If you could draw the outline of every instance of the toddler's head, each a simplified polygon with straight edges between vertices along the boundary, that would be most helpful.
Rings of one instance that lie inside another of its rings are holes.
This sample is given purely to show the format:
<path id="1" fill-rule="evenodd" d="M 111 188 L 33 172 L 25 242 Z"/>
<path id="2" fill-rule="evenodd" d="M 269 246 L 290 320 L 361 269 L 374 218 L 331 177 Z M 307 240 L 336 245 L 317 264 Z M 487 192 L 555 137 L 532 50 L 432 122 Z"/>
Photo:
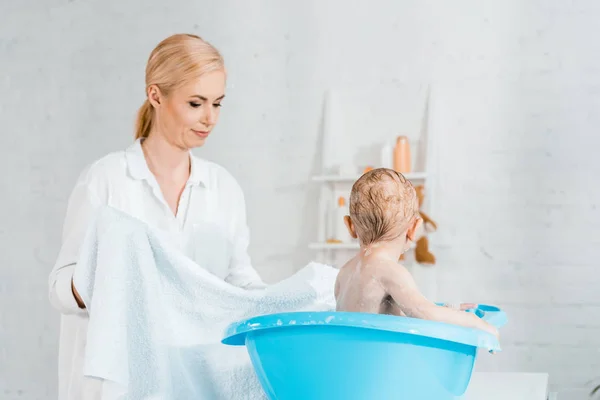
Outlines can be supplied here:
<path id="1" fill-rule="evenodd" d="M 361 176 L 354 184 L 351 191 L 349 208 L 350 216 L 346 219 L 346 223 L 352 235 L 358 238 L 362 246 L 366 246 L 378 242 L 395 240 L 404 235 L 410 239 L 420 222 L 418 198 L 415 190 L 411 183 L 401 174 L 391 169 L 379 168 L 370 171 Z"/>

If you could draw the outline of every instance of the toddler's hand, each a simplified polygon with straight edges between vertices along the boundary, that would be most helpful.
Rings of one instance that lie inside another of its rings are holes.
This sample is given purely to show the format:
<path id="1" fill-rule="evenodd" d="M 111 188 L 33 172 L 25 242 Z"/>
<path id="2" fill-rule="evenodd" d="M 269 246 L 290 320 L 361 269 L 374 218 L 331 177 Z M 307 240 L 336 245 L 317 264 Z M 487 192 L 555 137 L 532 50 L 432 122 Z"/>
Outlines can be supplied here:
<path id="1" fill-rule="evenodd" d="M 499 332 L 496 327 L 490 324 L 490 333 L 494 334 L 497 339 L 499 340 Z M 490 350 L 490 354 L 495 355 L 496 353 L 496 351 L 492 350 Z"/>
<path id="2" fill-rule="evenodd" d="M 462 303 L 458 305 L 456 304 L 448 303 L 444 303 L 445 307 L 454 309 L 464 311 L 471 309 L 477 308 L 478 305 L 474 303 Z"/>
<path id="3" fill-rule="evenodd" d="M 499 333 L 498 329 L 494 326 L 488 323 L 486 323 L 485 330 L 486 331 L 492 334 L 498 339 L 499 339 Z"/>
<path id="4" fill-rule="evenodd" d="M 472 303 L 463 303 L 461 304 L 460 305 L 460 310 L 465 311 L 470 309 L 474 309 L 478 307 L 478 304 Z"/>

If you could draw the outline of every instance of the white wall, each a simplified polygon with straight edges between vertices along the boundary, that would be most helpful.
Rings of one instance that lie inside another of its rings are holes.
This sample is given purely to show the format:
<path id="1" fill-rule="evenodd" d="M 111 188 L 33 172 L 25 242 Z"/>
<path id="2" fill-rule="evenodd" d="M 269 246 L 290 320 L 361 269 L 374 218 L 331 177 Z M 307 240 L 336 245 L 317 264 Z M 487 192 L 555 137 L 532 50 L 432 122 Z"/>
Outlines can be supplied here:
<path id="1" fill-rule="evenodd" d="M 502 338 L 505 352 L 494 357 L 480 357 L 479 370 L 550 371 L 552 386 L 575 400 L 588 380 L 600 374 L 600 272 L 596 269 L 600 192 L 591 174 L 599 169 L 598 144 L 600 64 L 597 23 L 600 7 L 594 0 L 574 2 L 522 1 L 379 1 L 376 6 L 357 1 L 252 2 L 134 1 L 25 1 L 0 3 L 0 120 L 3 124 L 0 147 L 3 171 L 0 241 L 0 399 L 54 399 L 58 316 L 47 304 L 47 277 L 59 247 L 58 239 L 67 197 L 78 173 L 87 162 L 130 143 L 134 112 L 143 100 L 143 68 L 151 48 L 169 33 L 188 31 L 205 36 L 224 52 L 230 73 L 228 96 L 218 131 L 199 153 L 228 167 L 246 190 L 252 236 L 251 252 L 258 270 L 271 282 L 288 275 L 313 257 L 306 247 L 315 237 L 316 188 L 308 178 L 318 172 L 322 95 L 326 88 L 402 91 L 407 86 L 435 84 L 438 105 L 439 181 L 434 217 L 440 226 L 435 251 L 438 258 L 438 289 L 442 298 L 488 302 L 504 307 L 511 318 Z M 388 118 L 395 106 L 384 96 L 348 98 L 361 124 L 373 123 L 365 135 L 412 125 L 413 121 Z"/>
<path id="2" fill-rule="evenodd" d="M 440 164 L 438 217 L 441 227 L 439 256 L 442 260 L 438 283 L 439 295 L 499 304 L 507 310 L 511 321 L 503 332 L 504 353 L 498 357 L 482 357 L 480 369 L 494 370 L 549 371 L 553 387 L 562 389 L 561 398 L 576 399 L 583 395 L 576 391 L 600 373 L 600 272 L 597 267 L 600 226 L 600 190 L 593 176 L 600 168 L 600 160 L 596 155 L 600 140 L 597 130 L 599 123 L 600 46 L 590 38 L 599 36 L 595 22 L 600 14 L 598 2 L 530 2 L 491 4 L 467 11 L 466 2 L 460 2 L 444 11 L 444 50 L 439 54 L 440 78 L 444 83 L 446 94 L 438 100 L 447 104 L 437 124 L 448 128 L 440 143 Z"/>

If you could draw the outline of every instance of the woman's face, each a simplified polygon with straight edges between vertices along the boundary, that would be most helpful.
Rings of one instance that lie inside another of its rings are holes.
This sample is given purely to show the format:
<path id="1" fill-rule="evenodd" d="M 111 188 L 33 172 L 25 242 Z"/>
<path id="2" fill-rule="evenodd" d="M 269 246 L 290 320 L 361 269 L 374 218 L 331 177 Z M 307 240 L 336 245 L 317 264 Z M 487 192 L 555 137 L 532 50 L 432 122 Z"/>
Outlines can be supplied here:
<path id="1" fill-rule="evenodd" d="M 202 146 L 217 122 L 220 112 L 221 102 L 224 97 L 226 75 L 224 71 L 214 71 L 204 74 L 196 80 L 171 92 L 168 96 L 163 95 L 156 86 L 151 86 L 148 90 L 148 96 L 150 101 L 155 108 L 156 124 L 152 134 L 163 135 L 168 142 L 182 149 L 188 149 Z"/>

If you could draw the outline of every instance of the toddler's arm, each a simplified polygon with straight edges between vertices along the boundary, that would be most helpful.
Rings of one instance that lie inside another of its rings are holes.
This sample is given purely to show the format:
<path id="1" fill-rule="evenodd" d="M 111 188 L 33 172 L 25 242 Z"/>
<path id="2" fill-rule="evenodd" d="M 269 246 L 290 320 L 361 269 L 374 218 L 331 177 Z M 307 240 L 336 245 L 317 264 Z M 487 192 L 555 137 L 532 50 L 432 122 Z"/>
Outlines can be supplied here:
<path id="1" fill-rule="evenodd" d="M 498 336 L 498 332 L 495 327 L 475 315 L 475 314 L 446 307 L 439 306 L 425 298 L 418 289 L 416 284 L 410 273 L 402 266 L 394 265 L 393 268 L 386 269 L 382 277 L 382 283 L 386 291 L 392 298 L 398 307 L 403 311 L 406 316 L 415 318 L 431 320 L 480 329 L 491 333 Z"/>

